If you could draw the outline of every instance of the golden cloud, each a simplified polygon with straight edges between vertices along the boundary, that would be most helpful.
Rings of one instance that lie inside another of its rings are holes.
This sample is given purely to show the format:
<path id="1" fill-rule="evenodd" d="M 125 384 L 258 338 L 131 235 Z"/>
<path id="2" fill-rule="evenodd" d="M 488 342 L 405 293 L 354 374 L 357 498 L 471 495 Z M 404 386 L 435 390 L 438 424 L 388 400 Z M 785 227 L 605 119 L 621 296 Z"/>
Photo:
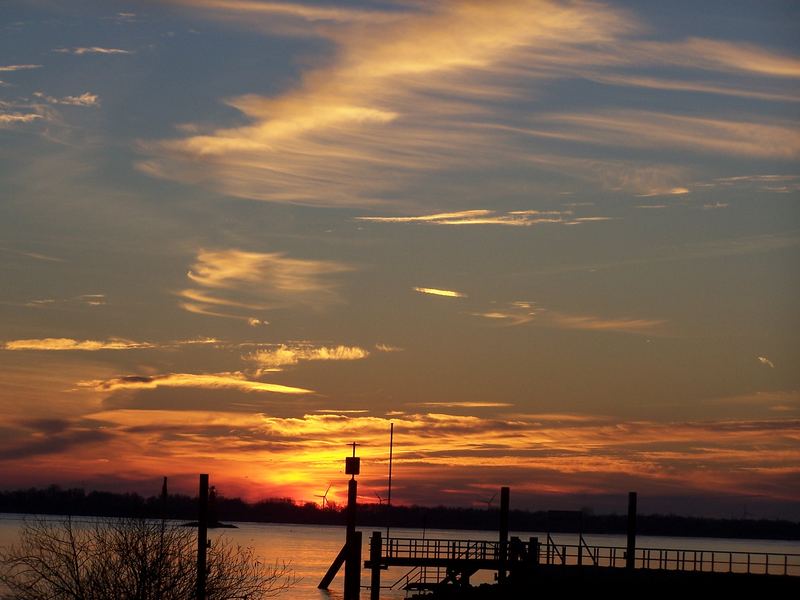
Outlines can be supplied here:
<path id="1" fill-rule="evenodd" d="M 84 351 L 117 350 L 146 349 L 157 347 L 153 344 L 148 342 L 138 342 L 116 338 L 105 340 L 78 340 L 70 338 L 43 338 L 41 339 L 22 339 L 5 342 L 3 347 L 7 350 L 66 351 L 71 351 L 75 350 Z"/>
<path id="2" fill-rule="evenodd" d="M 282 344 L 274 348 L 258 350 L 245 356 L 246 360 L 257 363 L 263 369 L 274 369 L 289 365 L 294 365 L 301 361 L 349 361 L 367 358 L 369 354 L 368 350 L 355 346 L 315 346 L 303 345 L 293 346 Z"/>
<path id="3" fill-rule="evenodd" d="M 203 374 L 173 373 L 151 376 L 126 376 L 103 380 L 90 380 L 78 382 L 78 386 L 100 392 L 113 392 L 123 390 L 155 389 L 162 387 L 224 389 L 231 389 L 247 392 L 263 392 L 285 394 L 307 394 L 313 391 L 306 389 L 250 380 L 243 374 L 238 372 Z"/>
<path id="4" fill-rule="evenodd" d="M 311 20 L 330 18 L 334 21 L 323 28 L 310 25 L 305 34 L 323 35 L 339 46 L 334 62 L 308 73 L 299 88 L 276 97 L 243 96 L 226 101 L 250 120 L 246 126 L 204 132 L 186 138 L 144 145 L 152 157 L 138 166 L 153 176 L 207 184 L 225 193 L 260 200 L 328 206 L 371 206 L 383 203 L 386 192 L 401 187 L 420 174 L 460 166 L 474 167 L 476 152 L 495 157 L 490 162 L 506 161 L 520 153 L 512 133 L 472 126 L 477 121 L 485 125 L 498 107 L 486 107 L 485 101 L 519 97 L 519 87 L 497 75 L 530 63 L 524 55 L 533 51 L 536 63 L 542 56 L 567 55 L 566 50 L 607 43 L 632 28 L 632 20 L 621 11 L 594 4 L 574 5 L 543 1 L 466 2 L 440 3 L 382 13 L 355 11 L 339 19 L 339 9 L 257 2 L 247 3 L 206 0 L 202 5 L 227 18 L 238 12 L 251 23 L 262 14 L 266 27 L 279 13 Z M 591 64 L 593 53 L 581 52 L 585 64 Z M 543 77 L 531 70 L 523 77 Z M 364 16 L 370 20 L 369 28 L 361 25 Z"/>
<path id="5" fill-rule="evenodd" d="M 348 265 L 334 261 L 291 258 L 282 253 L 259 253 L 232 249 L 212 251 L 201 250 L 187 275 L 190 281 L 200 287 L 181 290 L 178 294 L 183 300 L 181 307 L 188 311 L 200 314 L 240 319 L 252 325 L 263 324 L 263 320 L 253 317 L 252 312 L 300 305 L 317 309 L 340 301 L 336 283 L 331 277 L 352 270 Z"/>
<path id="6" fill-rule="evenodd" d="M 417 292 L 428 295 L 432 295 L 437 296 L 455 298 L 465 298 L 466 294 L 457 291 L 444 289 L 421 287 L 413 287 L 412 289 Z"/>
<path id="7" fill-rule="evenodd" d="M 700 38 L 664 42 L 647 40 L 648 27 L 623 10 L 598 3 L 559 3 L 546 0 L 467 1 L 404 5 L 385 10 L 367 10 L 307 4 L 232 0 L 176 0 L 191 10 L 275 33 L 322 36 L 337 47 L 333 59 L 306 73 L 298 87 L 275 97 L 243 96 L 226 101 L 249 121 L 241 127 L 195 131 L 190 137 L 145 145 L 150 157 L 138 166 L 153 176 L 203 183 L 231 195 L 267 201 L 321 205 L 373 207 L 398 196 L 393 193 L 430 172 L 482 168 L 489 169 L 508 164 L 540 164 L 547 147 L 530 145 L 537 138 L 603 146 L 620 144 L 659 149 L 665 145 L 716 153 L 790 158 L 797 155 L 797 130 L 792 124 L 624 111 L 588 121 L 586 114 L 566 115 L 573 120 L 556 129 L 548 117 L 541 129 L 530 128 L 530 113 L 515 108 L 516 100 L 529 98 L 533 81 L 587 78 L 599 84 L 735 95 L 766 100 L 796 100 L 794 89 L 776 89 L 752 82 L 752 75 L 782 80 L 798 78 L 800 60 L 752 45 Z M 603 148 L 595 159 L 552 155 L 548 158 L 565 174 L 637 193 L 687 187 L 667 172 L 675 166 L 647 166 L 636 160 L 609 161 Z M 631 67 L 699 69 L 703 78 L 679 80 L 631 75 Z M 506 215 L 488 215 L 486 223 L 513 225 L 526 221 Z M 622 185 L 605 181 L 612 170 Z M 751 78 L 730 84 L 730 74 Z M 719 72 L 722 83 L 711 81 L 711 72 Z M 635 180 L 660 178 L 647 186 Z M 480 222 L 477 215 L 462 224 Z"/>
<path id="8" fill-rule="evenodd" d="M 383 223 L 421 223 L 439 225 L 496 225 L 522 227 L 544 224 L 556 224 L 573 225 L 583 222 L 609 220 L 609 217 L 572 217 L 573 211 L 560 211 L 520 210 L 503 213 L 496 211 L 484 209 L 475 209 L 456 212 L 432 214 L 417 216 L 375 217 L 367 216 L 355 217 L 359 221 Z"/>
<path id="9" fill-rule="evenodd" d="M 28 339 L 12 340 L 4 343 L 2 347 L 7 350 L 20 351 L 24 350 L 33 351 L 90 351 L 115 350 L 164 349 L 195 345 L 207 345 L 221 343 L 215 338 L 198 338 L 160 343 L 132 341 L 120 338 L 111 338 L 107 340 L 77 340 L 70 338 L 43 338 L 39 339 Z M 89 300 L 88 304 L 92 305 L 94 301 Z"/>

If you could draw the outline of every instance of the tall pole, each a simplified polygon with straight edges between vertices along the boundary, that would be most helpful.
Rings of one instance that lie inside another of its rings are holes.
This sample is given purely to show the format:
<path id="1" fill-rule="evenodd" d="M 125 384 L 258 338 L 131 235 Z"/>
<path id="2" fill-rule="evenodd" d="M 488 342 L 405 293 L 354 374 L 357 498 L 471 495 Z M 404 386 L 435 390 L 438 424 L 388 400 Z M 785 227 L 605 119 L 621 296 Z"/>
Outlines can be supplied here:
<path id="1" fill-rule="evenodd" d="M 628 497 L 627 533 L 626 569 L 635 569 L 635 564 L 637 517 L 637 492 L 629 492 Z"/>
<path id="2" fill-rule="evenodd" d="M 197 557 L 197 587 L 196 594 L 197 600 L 206 600 L 206 571 L 208 541 L 207 537 L 208 517 L 208 506 L 209 474 L 201 474 L 199 478 L 199 499 L 198 522 L 198 534 L 197 538 L 198 542 Z"/>
<path id="3" fill-rule="evenodd" d="M 393 423 L 390 423 L 390 445 L 389 462 L 388 485 L 387 513 L 386 530 L 386 537 L 389 538 L 391 511 L 392 474 L 393 456 Z"/>

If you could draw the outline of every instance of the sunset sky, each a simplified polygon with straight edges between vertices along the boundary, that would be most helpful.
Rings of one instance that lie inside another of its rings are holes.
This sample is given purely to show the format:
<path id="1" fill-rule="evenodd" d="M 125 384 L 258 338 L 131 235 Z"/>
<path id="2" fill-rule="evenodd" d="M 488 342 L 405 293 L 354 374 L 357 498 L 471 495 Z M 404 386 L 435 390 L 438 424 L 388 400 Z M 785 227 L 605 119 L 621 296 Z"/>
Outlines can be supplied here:
<path id="1" fill-rule="evenodd" d="M 199 472 L 208 472 L 223 494 L 315 501 L 330 483 L 333 501 L 346 499 L 345 459 L 350 441 L 362 444 L 361 501 L 385 497 L 390 422 L 395 426 L 394 502 L 482 506 L 500 485 L 511 485 L 514 508 L 578 508 L 624 511 L 626 491 L 638 490 L 642 512 L 800 517 L 800 4 L 767 0 L 594 2 L 385 0 L 381 2 L 229 0 L 5 0 L 0 5 L 0 484 L 5 489 L 52 484 L 157 494 L 164 474 L 175 491 L 193 492 Z"/>

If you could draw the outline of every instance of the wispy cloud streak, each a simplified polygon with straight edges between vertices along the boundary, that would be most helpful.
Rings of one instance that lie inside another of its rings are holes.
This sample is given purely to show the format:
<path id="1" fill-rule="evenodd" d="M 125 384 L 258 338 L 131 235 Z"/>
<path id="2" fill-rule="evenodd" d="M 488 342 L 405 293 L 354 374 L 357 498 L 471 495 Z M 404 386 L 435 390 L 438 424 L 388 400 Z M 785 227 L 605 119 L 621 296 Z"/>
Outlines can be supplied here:
<path id="1" fill-rule="evenodd" d="M 290 306 L 302 306 L 315 309 L 320 309 L 340 301 L 335 275 L 350 271 L 352 267 L 336 261 L 291 258 L 282 253 L 265 253 L 233 250 L 201 250 L 186 277 L 198 287 L 186 288 L 177 293 L 182 298 L 181 307 L 190 312 L 208 315 L 240 319 L 252 324 L 263 322 L 251 316 L 253 311 L 263 311 Z"/>
<path id="2" fill-rule="evenodd" d="M 414 287 L 413 290 L 421 294 L 438 296 L 452 298 L 465 298 L 466 294 L 457 291 L 451 290 L 434 288 L 422 287 Z"/>
<path id="3" fill-rule="evenodd" d="M 270 370 L 275 370 L 286 366 L 295 365 L 302 361 L 349 361 L 365 359 L 369 356 L 369 352 L 363 348 L 356 346 L 346 346 L 342 345 L 334 346 L 292 345 L 281 344 L 274 348 L 260 349 L 243 357 L 248 361 L 256 363 L 261 369 Z"/>
<path id="4" fill-rule="evenodd" d="M 497 211 L 485 209 L 474 209 L 464 211 L 413 216 L 378 217 L 374 216 L 358 216 L 356 220 L 368 222 L 383 223 L 417 223 L 437 225 L 496 225 L 520 227 L 526 227 L 543 224 L 554 224 L 573 225 L 585 222 L 610 220 L 610 217 L 574 217 L 571 210 L 562 211 L 556 210 L 520 210 L 501 213 Z"/>
<path id="5" fill-rule="evenodd" d="M 243 373 L 231 372 L 227 373 L 201 374 L 177 373 L 149 376 L 127 376 L 104 380 L 90 380 L 78 382 L 78 386 L 100 392 L 114 392 L 124 390 L 145 390 L 163 387 L 184 388 L 231 389 L 246 392 L 262 392 L 294 395 L 312 393 L 308 389 L 250 380 Z"/>
<path id="6" fill-rule="evenodd" d="M 16 65 L 10 65 L 0 66 L 0 72 L 12 72 L 24 70 L 37 69 L 42 67 L 42 65 L 36 64 L 20 64 Z"/>
<path id="7" fill-rule="evenodd" d="M 503 306 L 493 307 L 488 310 L 470 313 L 474 316 L 510 326 L 517 326 L 532 323 L 540 326 L 591 331 L 654 335 L 663 334 L 666 321 L 661 319 L 629 318 L 613 318 L 582 314 L 573 314 L 547 309 L 528 301 L 516 301 Z"/>
<path id="8" fill-rule="evenodd" d="M 72 106 L 99 106 L 99 95 L 88 92 L 85 92 L 77 96 L 66 96 L 59 98 L 53 97 L 40 92 L 35 92 L 34 96 L 39 99 L 48 102 L 52 104 L 56 104 Z"/>
<path id="9" fill-rule="evenodd" d="M 89 47 L 57 48 L 52 52 L 78 55 L 93 54 L 108 55 L 131 54 L 133 53 L 128 50 L 116 48 L 110 48 L 95 46 Z"/>

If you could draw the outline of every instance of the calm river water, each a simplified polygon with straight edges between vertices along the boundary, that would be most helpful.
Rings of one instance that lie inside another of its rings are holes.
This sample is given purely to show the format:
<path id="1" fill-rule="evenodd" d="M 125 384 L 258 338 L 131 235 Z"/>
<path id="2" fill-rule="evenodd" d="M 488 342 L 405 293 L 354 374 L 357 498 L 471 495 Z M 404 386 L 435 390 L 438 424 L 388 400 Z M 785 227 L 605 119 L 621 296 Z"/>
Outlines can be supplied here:
<path id="1" fill-rule="evenodd" d="M 323 592 L 315 588 L 344 543 L 344 527 L 255 523 L 237 523 L 238 529 L 215 530 L 209 533 L 212 541 L 220 536 L 226 537 L 231 543 L 255 548 L 256 554 L 269 563 L 277 561 L 290 563 L 300 580 L 298 584 L 278 598 L 285 600 L 336 600 L 342 598 L 342 583 L 343 569 L 334 581 L 329 592 Z M 800 542 L 792 542 L 761 540 L 738 540 L 703 538 L 683 538 L 638 536 L 637 543 L 638 547 L 694 549 L 722 552 L 760 552 L 800 554 Z M 447 539 L 496 540 L 496 531 L 428 530 L 393 528 L 392 537 L 419 537 Z M 23 516 L 0 513 L 0 547 L 8 546 L 16 541 Z M 608 546 L 625 546 L 625 537 L 621 535 L 585 535 L 586 543 Z M 382 573 L 382 583 L 393 583 L 405 573 L 405 569 L 391 569 Z M 572 534 L 555 534 L 556 543 L 575 544 L 578 536 Z M 386 591 L 381 594 L 382 599 L 395 600 L 406 597 L 402 591 L 392 592 Z M 361 556 L 368 558 L 368 538 L 373 528 L 363 528 L 364 548 Z M 537 534 L 542 541 L 546 534 L 510 532 L 524 540 Z M 362 584 L 368 584 L 369 572 L 363 571 Z M 487 573 L 483 581 L 491 581 L 491 574 Z M 481 578 L 477 576 L 473 580 L 480 583 Z"/>

